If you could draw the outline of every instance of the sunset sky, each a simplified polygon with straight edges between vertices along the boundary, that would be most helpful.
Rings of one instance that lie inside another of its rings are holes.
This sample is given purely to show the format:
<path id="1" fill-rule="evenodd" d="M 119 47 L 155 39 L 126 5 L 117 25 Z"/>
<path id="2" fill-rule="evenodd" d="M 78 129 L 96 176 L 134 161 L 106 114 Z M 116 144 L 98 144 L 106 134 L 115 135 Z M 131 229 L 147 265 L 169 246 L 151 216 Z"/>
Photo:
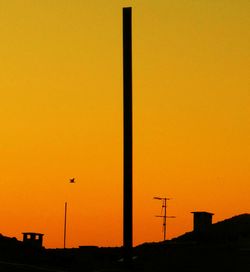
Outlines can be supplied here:
<path id="1" fill-rule="evenodd" d="M 154 196 L 174 198 L 168 204 L 167 214 L 177 218 L 167 220 L 167 239 L 192 230 L 192 211 L 204 211 L 213 212 L 215 222 L 243 213 L 250 213 L 250 15 L 250 0 L 137 0 L 131 1 L 103 0 L 0 0 L 0 155 L 0 200 L 0 233 L 22 240 L 22 232 L 44 232 L 44 247 L 63 247 L 64 202 L 68 201 L 68 220 L 67 247 L 76 247 L 80 245 L 122 246 L 123 127 L 122 100 L 122 7 L 129 6 L 133 7 L 133 71 L 134 157 L 134 245 L 162 239 L 162 220 L 154 216 L 161 214 L 161 201 L 153 200 Z M 70 184 L 69 179 L 75 177 L 76 183 Z"/>

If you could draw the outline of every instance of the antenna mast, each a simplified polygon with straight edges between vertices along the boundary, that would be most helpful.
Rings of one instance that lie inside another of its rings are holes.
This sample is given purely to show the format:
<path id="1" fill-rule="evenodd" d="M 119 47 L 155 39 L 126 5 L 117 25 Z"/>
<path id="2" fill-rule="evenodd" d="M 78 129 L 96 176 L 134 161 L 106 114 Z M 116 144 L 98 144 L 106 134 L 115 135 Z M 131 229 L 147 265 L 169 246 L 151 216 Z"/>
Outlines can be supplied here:
<path id="1" fill-rule="evenodd" d="M 177 218 L 174 216 L 167 216 L 166 213 L 167 204 L 167 200 L 171 200 L 171 198 L 164 198 L 158 197 L 154 197 L 154 199 L 162 201 L 162 209 L 164 210 L 164 214 L 163 215 L 159 215 L 155 217 L 159 217 L 163 218 L 163 241 L 166 241 L 166 219 L 169 218 Z"/>

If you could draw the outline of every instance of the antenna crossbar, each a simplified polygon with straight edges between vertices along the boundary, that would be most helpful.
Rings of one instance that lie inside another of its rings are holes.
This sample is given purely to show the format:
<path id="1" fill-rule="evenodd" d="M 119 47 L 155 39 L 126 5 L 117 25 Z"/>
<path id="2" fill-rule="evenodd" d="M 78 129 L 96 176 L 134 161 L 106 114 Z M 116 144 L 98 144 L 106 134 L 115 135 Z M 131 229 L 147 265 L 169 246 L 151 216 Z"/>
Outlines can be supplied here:
<path id="1" fill-rule="evenodd" d="M 162 209 L 164 210 L 164 214 L 162 215 L 157 215 L 154 217 L 158 217 L 163 218 L 163 239 L 165 242 L 166 238 L 166 219 L 169 218 L 177 218 L 174 216 L 167 216 L 166 213 L 167 204 L 167 200 L 171 200 L 173 198 L 169 198 L 155 197 L 153 199 L 162 201 Z"/>

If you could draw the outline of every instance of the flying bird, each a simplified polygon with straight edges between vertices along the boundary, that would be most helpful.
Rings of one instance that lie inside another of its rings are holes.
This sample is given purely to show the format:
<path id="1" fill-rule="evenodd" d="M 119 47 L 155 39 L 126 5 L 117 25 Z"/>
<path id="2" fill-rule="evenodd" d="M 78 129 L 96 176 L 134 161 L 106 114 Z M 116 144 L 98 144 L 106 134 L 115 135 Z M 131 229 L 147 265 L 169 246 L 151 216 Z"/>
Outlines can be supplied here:
<path id="1" fill-rule="evenodd" d="M 70 183 L 75 183 L 75 178 L 71 178 L 73 179 L 70 179 Z"/>

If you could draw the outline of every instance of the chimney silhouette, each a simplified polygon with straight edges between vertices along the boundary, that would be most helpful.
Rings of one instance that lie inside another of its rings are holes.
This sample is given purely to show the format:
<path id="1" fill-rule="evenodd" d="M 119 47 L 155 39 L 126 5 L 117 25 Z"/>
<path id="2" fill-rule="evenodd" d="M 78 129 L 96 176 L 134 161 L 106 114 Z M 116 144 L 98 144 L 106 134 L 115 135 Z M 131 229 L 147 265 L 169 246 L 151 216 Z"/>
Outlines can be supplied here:
<path id="1" fill-rule="evenodd" d="M 206 212 L 202 211 L 204 212 L 192 212 L 193 214 L 193 231 L 197 233 L 201 233 L 206 231 L 212 224 L 212 219 L 213 213 Z"/>

